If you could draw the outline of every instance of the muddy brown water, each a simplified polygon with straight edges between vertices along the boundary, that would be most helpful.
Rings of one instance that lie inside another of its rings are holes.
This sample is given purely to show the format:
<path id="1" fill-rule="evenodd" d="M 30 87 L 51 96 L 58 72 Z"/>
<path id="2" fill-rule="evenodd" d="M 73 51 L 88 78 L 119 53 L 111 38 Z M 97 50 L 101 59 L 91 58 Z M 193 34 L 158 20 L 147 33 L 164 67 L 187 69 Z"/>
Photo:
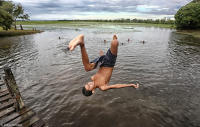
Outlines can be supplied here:
<path id="1" fill-rule="evenodd" d="M 26 104 L 34 109 L 47 123 L 48 127 L 144 127 L 200 127 L 200 39 L 194 38 L 190 36 L 178 34 L 174 30 L 161 28 L 147 27 L 135 27 L 133 28 L 122 26 L 105 25 L 100 27 L 87 27 L 77 28 L 72 26 L 70 27 L 49 27 L 35 26 L 46 32 L 30 35 L 0 38 L 0 68 L 2 72 L 3 66 L 7 65 L 11 67 L 15 76 L 21 92 Z M 138 81 L 142 84 L 139 89 L 130 88 L 114 89 L 104 92 L 97 90 L 93 96 L 89 97 L 84 97 L 81 92 L 82 87 L 97 70 L 90 72 L 85 72 L 81 60 L 80 49 L 76 48 L 74 52 L 68 52 L 66 47 L 68 43 L 72 38 L 81 33 L 85 33 L 85 42 L 88 53 L 91 60 L 98 56 L 99 49 L 106 52 L 110 46 L 110 42 L 113 34 L 117 34 L 120 43 L 118 52 L 118 56 L 116 64 L 110 84 L 121 83 L 130 83 L 134 81 Z"/>

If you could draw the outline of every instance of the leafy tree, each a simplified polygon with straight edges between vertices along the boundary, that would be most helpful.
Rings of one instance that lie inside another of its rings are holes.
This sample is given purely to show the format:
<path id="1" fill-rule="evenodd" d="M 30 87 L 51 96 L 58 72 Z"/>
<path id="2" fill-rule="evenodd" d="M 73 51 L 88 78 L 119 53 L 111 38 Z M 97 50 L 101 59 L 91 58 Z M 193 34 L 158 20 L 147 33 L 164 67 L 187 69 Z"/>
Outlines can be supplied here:
<path id="1" fill-rule="evenodd" d="M 200 2 L 200 0 L 193 0 L 192 3 Z"/>
<path id="2" fill-rule="evenodd" d="M 11 25 L 13 21 L 12 16 L 4 10 L 2 9 L 0 9 L 0 26 L 2 26 L 4 30 L 7 30 L 11 28 Z"/>
<path id="3" fill-rule="evenodd" d="M 185 6 L 184 6 L 178 10 L 178 11 L 175 16 L 175 23 L 177 27 L 177 28 L 184 29 L 191 29 L 200 28 L 200 0 L 195 0 L 193 1 Z"/>
<path id="4" fill-rule="evenodd" d="M 24 10 L 21 4 L 15 4 L 11 1 L 0 1 L 0 8 L 2 13 L 1 16 L 1 20 L 4 21 L 8 20 L 6 24 L 7 24 L 7 26 L 5 28 L 11 28 L 9 27 L 8 26 L 8 24 L 11 23 L 10 26 L 13 22 L 14 20 L 15 30 L 16 28 L 16 23 L 17 19 L 27 20 L 29 19 L 29 15 L 24 13 Z M 1 22 L 1 26 L 2 25 L 4 24 L 5 26 L 5 23 L 2 24 Z M 8 19 L 11 18 L 12 18 L 12 20 Z M 22 27 L 21 25 L 21 29 L 23 29 Z M 6 19 L 3 19 L 4 18 Z"/>
<path id="5" fill-rule="evenodd" d="M 3 0 L 0 0 L 0 6 L 2 6 Z"/>
<path id="6" fill-rule="evenodd" d="M 16 28 L 16 21 L 17 19 L 28 20 L 29 19 L 29 15 L 28 14 L 24 14 L 24 10 L 21 4 L 16 4 L 18 5 L 15 5 L 13 12 L 13 16 L 15 24 L 15 30 Z M 21 27 L 21 29 L 22 29 L 22 28 Z"/>
<path id="7" fill-rule="evenodd" d="M 1 8 L 7 12 L 8 13 L 12 15 L 14 7 L 14 4 L 10 1 L 3 1 L 2 4 Z"/>

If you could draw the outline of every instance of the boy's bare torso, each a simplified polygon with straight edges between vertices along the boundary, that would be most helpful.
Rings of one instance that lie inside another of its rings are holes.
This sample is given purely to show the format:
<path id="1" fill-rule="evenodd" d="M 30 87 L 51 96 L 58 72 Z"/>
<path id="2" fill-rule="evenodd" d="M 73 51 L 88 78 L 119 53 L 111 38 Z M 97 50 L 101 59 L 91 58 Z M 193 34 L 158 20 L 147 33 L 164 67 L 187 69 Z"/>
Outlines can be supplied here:
<path id="1" fill-rule="evenodd" d="M 94 85 L 99 88 L 100 87 L 106 84 L 108 84 L 112 75 L 113 67 L 103 67 L 99 68 L 98 72 L 90 78 L 92 79 L 90 80 L 94 81 Z"/>

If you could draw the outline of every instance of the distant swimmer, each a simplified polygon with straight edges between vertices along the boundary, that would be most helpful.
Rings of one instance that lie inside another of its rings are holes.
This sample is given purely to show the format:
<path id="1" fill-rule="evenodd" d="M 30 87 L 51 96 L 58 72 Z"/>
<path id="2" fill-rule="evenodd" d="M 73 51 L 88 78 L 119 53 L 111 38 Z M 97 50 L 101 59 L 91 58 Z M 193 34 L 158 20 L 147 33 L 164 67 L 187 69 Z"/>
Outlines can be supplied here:
<path id="1" fill-rule="evenodd" d="M 92 61 L 90 63 L 89 61 L 88 54 L 87 54 L 85 45 L 84 40 L 84 35 L 79 35 L 71 41 L 70 42 L 68 46 L 68 48 L 71 52 L 73 50 L 78 46 L 80 46 L 82 56 L 82 60 L 84 67 L 87 72 L 99 67 L 99 69 L 97 73 L 91 77 L 91 82 L 86 83 L 82 90 L 83 95 L 87 96 L 91 96 L 94 93 L 96 88 L 98 88 L 103 91 L 108 90 L 113 88 L 117 88 L 130 87 L 139 88 L 139 84 L 138 83 L 126 84 L 119 84 L 109 85 L 110 77 L 111 79 L 112 74 L 116 61 L 117 57 L 118 47 L 119 44 L 116 35 L 113 36 L 113 40 L 111 42 L 111 46 L 108 50 L 105 56 L 101 50 L 100 52 L 100 56 Z"/>
<path id="2" fill-rule="evenodd" d="M 129 37 L 128 39 L 128 43 L 130 41 Z"/>

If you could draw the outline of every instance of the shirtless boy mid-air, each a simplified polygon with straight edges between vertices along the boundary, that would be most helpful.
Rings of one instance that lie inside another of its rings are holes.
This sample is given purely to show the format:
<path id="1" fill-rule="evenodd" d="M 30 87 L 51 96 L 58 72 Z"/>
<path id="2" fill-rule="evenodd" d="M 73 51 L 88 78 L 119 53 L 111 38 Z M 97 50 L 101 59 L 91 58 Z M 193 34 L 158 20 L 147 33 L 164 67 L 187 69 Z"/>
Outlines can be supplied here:
<path id="1" fill-rule="evenodd" d="M 139 84 L 122 84 L 108 85 L 109 82 L 111 77 L 114 66 L 116 61 L 118 49 L 118 42 L 117 37 L 115 34 L 113 37 L 113 41 L 112 39 L 110 50 L 109 48 L 105 56 L 101 50 L 100 52 L 100 57 L 99 57 L 94 60 L 90 62 L 89 61 L 88 55 L 86 51 L 84 40 L 84 35 L 79 35 L 71 41 L 70 42 L 68 46 L 69 50 L 71 51 L 73 50 L 79 45 L 81 49 L 82 58 L 83 66 L 84 64 L 85 71 L 90 71 L 94 69 L 99 65 L 100 67 L 97 73 L 91 77 L 92 82 L 89 82 L 83 87 L 82 92 L 85 96 L 89 96 L 93 94 L 95 89 L 98 88 L 103 91 L 114 88 L 131 87 L 138 88 L 139 86 Z"/>

